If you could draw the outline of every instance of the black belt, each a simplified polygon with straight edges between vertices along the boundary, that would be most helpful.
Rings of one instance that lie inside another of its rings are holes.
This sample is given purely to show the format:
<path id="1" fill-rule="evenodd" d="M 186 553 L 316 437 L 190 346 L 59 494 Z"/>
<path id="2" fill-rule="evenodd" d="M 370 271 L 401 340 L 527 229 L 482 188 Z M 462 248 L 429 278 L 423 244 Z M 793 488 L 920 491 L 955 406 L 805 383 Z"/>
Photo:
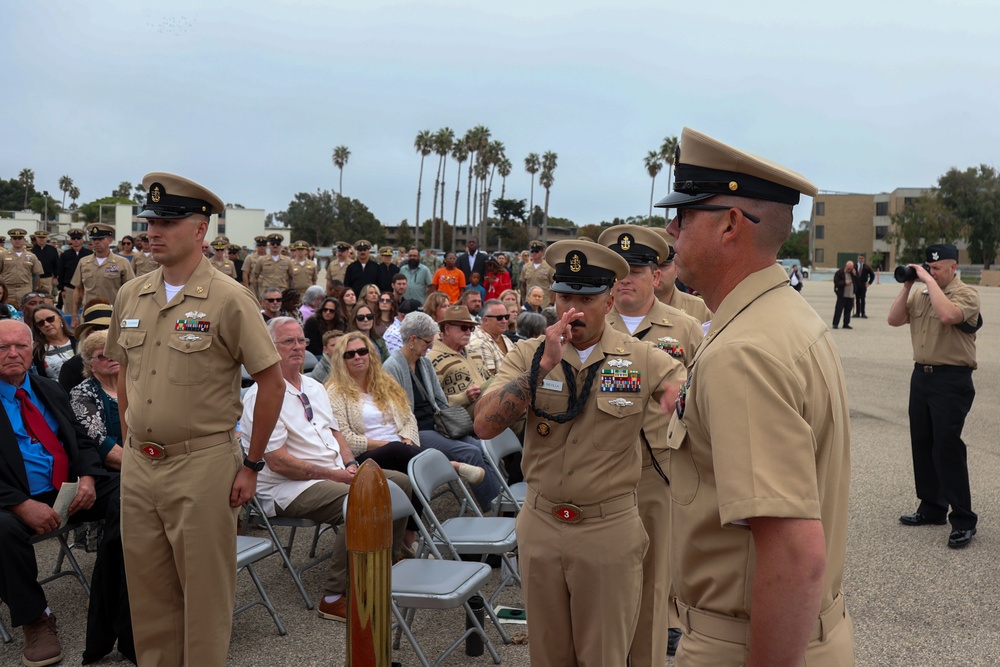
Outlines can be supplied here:
<path id="1" fill-rule="evenodd" d="M 945 373 L 971 373 L 974 369 L 968 366 L 948 365 L 926 365 L 918 363 L 915 363 L 915 369 L 924 373 L 924 374 Z"/>

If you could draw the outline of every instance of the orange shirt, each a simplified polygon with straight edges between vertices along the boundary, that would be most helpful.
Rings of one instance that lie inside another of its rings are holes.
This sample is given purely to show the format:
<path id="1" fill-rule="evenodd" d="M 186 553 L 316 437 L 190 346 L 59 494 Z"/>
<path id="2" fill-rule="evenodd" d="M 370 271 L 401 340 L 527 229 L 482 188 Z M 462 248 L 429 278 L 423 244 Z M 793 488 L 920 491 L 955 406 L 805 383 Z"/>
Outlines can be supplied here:
<path id="1" fill-rule="evenodd" d="M 459 299 L 466 286 L 464 274 L 461 270 L 457 268 L 449 270 L 445 267 L 440 267 L 435 273 L 432 280 L 432 284 L 439 291 L 448 296 L 450 303 L 455 304 Z"/>

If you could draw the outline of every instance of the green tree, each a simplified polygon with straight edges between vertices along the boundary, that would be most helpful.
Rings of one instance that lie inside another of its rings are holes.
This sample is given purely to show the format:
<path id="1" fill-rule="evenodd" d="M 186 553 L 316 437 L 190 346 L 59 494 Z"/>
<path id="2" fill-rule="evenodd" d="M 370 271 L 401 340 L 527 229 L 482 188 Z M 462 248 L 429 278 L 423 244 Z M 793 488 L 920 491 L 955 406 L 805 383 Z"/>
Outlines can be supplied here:
<path id="1" fill-rule="evenodd" d="M 34 193 L 34 185 L 35 175 L 33 169 L 25 168 L 21 170 L 18 178 L 23 188 L 23 194 L 24 196 L 22 210 L 28 209 L 29 194 Z"/>
<path id="2" fill-rule="evenodd" d="M 354 240 L 364 238 L 375 244 L 381 243 L 385 234 L 383 226 L 362 202 L 323 190 L 318 190 L 314 193 L 301 192 L 296 194 L 281 218 L 286 226 L 291 228 L 293 237 L 318 245 L 329 245 L 338 239 L 347 239 Z"/>
<path id="3" fill-rule="evenodd" d="M 454 226 L 445 221 L 440 239 L 440 248 L 449 250 L 454 248 Z M 430 248 L 435 247 L 430 245 L 431 231 L 433 220 L 428 218 L 421 226 L 419 237 L 420 246 L 424 248 Z"/>
<path id="4" fill-rule="evenodd" d="M 530 153 L 524 160 L 525 171 L 531 175 L 531 185 L 529 203 L 529 211 L 535 212 L 535 206 L 533 202 L 533 192 L 535 181 L 535 175 L 539 170 L 541 166 L 540 158 L 537 153 Z M 534 226 L 533 221 L 534 215 L 532 215 L 528 225 L 529 240 L 534 238 L 533 228 Z"/>
<path id="5" fill-rule="evenodd" d="M 652 217 L 652 212 L 653 200 L 655 189 L 655 178 L 661 170 L 663 166 L 661 159 L 661 155 L 656 151 L 649 151 L 644 159 L 644 163 L 647 173 L 651 178 L 651 188 L 649 206 L 649 217 Z"/>
<path id="6" fill-rule="evenodd" d="M 668 168 L 668 195 L 671 190 L 672 174 L 672 169 L 674 165 L 677 150 L 679 142 L 677 136 L 666 136 L 659 150 L 659 157 Z"/>
<path id="7" fill-rule="evenodd" d="M 978 167 L 971 167 L 962 172 L 953 168 L 939 178 L 938 198 L 943 206 L 954 214 L 964 224 L 968 237 L 968 249 L 972 261 L 983 264 L 987 270 L 996 262 L 998 247 L 1000 243 L 1000 174 L 991 166 L 982 164 Z"/>
<path id="8" fill-rule="evenodd" d="M 433 135 L 429 129 L 418 132 L 414 142 L 414 148 L 421 156 L 419 177 L 418 178 L 418 189 L 416 203 L 416 211 L 415 220 L 419 222 L 420 218 L 419 214 L 422 189 L 422 177 L 425 158 L 431 153 L 433 148 L 432 143 L 433 139 Z"/>
<path id="9" fill-rule="evenodd" d="M 467 131 L 463 138 L 469 152 L 470 167 L 468 171 L 467 198 L 466 235 L 470 234 L 471 226 L 475 225 L 476 220 L 474 212 L 470 222 L 470 214 L 472 201 L 477 201 L 476 194 L 472 189 L 473 175 L 477 176 L 477 186 L 480 180 L 480 175 L 484 170 L 484 165 L 481 155 L 489 143 L 491 132 L 486 126 L 478 125 Z"/>
<path id="10" fill-rule="evenodd" d="M 469 151 L 463 139 L 455 141 L 451 154 L 452 158 L 456 161 L 458 170 L 456 178 L 456 187 L 455 200 L 452 224 L 457 226 L 458 218 L 458 209 L 460 196 L 461 174 L 461 166 L 469 158 Z"/>
<path id="11" fill-rule="evenodd" d="M 500 199 L 505 198 L 505 183 L 506 179 L 510 174 L 512 170 L 512 163 L 505 155 L 497 165 L 497 171 L 500 175 L 502 180 L 501 194 Z"/>
<path id="12" fill-rule="evenodd" d="M 342 195 L 342 186 L 343 168 L 348 162 L 351 153 L 347 146 L 343 145 L 333 148 L 332 161 L 339 171 L 338 195 Z"/>
<path id="13" fill-rule="evenodd" d="M 919 198 L 890 217 L 891 225 L 886 237 L 887 243 L 893 244 L 897 263 L 901 264 L 923 261 L 923 248 L 932 243 L 951 243 L 964 236 L 967 227 L 958 216 L 944 204 L 935 191 Z"/>
<path id="14" fill-rule="evenodd" d="M 432 143 L 433 149 L 439 158 L 432 208 L 432 219 L 439 218 L 443 223 L 444 215 L 445 175 L 447 159 L 454 143 L 455 134 L 451 128 L 445 127 L 435 133 Z M 438 197 L 440 189 L 440 217 L 438 213 Z M 435 228 L 432 232 L 432 244 L 436 237 Z"/>
<path id="15" fill-rule="evenodd" d="M 804 229 L 803 230 L 793 231 L 781 247 L 778 254 L 778 258 L 794 258 L 799 259 L 803 266 L 809 266 L 809 231 Z"/>
<path id="16" fill-rule="evenodd" d="M 414 246 L 414 236 L 407 220 L 403 219 L 398 226 L 396 236 L 396 242 L 397 246 L 401 246 L 407 248 Z"/>
<path id="17" fill-rule="evenodd" d="M 551 187 L 554 183 L 554 171 L 557 165 L 557 154 L 552 151 L 547 151 L 542 155 L 541 172 L 539 182 L 545 190 L 544 216 L 543 223 L 543 241 L 548 243 L 547 233 L 549 204 Z"/>
<path id="18" fill-rule="evenodd" d="M 599 224 L 587 224 L 580 227 L 578 237 L 585 237 L 596 241 L 606 227 Z"/>
<path id="19" fill-rule="evenodd" d="M 77 186 L 73 185 L 69 190 L 69 196 L 72 202 L 71 205 L 71 210 L 75 210 L 77 207 L 77 203 L 76 203 L 80 196 L 80 191 Z"/>
<path id="20" fill-rule="evenodd" d="M 137 204 L 142 204 L 145 202 L 146 194 L 146 189 L 144 185 L 140 182 L 135 185 L 133 191 L 132 200 Z"/>
<path id="21" fill-rule="evenodd" d="M 73 186 L 73 179 L 67 175 L 63 175 L 58 182 L 59 189 L 63 192 L 63 196 L 61 204 L 64 209 L 65 207 L 65 199 L 70 190 Z"/>
<path id="22" fill-rule="evenodd" d="M 111 196 L 123 199 L 127 199 L 131 204 L 131 200 L 133 188 L 131 182 L 126 181 L 122 181 L 116 189 L 112 191 Z"/>
<path id="23" fill-rule="evenodd" d="M 102 206 L 113 206 L 119 204 L 123 204 L 132 205 L 134 202 L 128 197 L 117 197 L 113 195 L 106 197 L 100 198 L 91 202 L 85 203 L 79 206 L 78 211 L 87 223 L 96 222 L 100 222 Z"/>

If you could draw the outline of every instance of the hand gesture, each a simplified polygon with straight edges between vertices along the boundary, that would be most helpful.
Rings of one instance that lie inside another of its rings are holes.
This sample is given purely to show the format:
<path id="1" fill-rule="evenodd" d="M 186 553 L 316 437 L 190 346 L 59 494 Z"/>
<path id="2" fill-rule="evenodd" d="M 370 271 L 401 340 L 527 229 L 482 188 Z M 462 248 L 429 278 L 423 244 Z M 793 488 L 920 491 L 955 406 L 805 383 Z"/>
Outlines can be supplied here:
<path id="1" fill-rule="evenodd" d="M 544 375 L 559 365 L 563 357 L 566 346 L 572 338 L 572 330 L 569 323 L 581 312 L 571 307 L 556 323 L 546 329 L 545 337 L 544 352 L 539 364 Z"/>

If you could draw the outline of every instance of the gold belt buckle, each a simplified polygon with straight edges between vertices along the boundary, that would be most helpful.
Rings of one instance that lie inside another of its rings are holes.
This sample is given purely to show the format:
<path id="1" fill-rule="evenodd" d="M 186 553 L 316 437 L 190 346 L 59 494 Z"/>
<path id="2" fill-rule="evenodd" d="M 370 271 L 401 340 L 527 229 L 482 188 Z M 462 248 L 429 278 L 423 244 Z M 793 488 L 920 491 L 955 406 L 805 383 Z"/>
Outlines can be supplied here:
<path id="1" fill-rule="evenodd" d="M 159 460 L 165 458 L 166 454 L 164 448 L 159 444 L 152 442 L 142 442 L 140 446 L 140 450 L 144 455 L 153 460 Z"/>
<path id="2" fill-rule="evenodd" d="M 552 516 L 561 521 L 568 523 L 577 523 L 583 519 L 582 512 L 580 508 L 574 504 L 565 503 L 555 505 L 551 511 Z"/>

